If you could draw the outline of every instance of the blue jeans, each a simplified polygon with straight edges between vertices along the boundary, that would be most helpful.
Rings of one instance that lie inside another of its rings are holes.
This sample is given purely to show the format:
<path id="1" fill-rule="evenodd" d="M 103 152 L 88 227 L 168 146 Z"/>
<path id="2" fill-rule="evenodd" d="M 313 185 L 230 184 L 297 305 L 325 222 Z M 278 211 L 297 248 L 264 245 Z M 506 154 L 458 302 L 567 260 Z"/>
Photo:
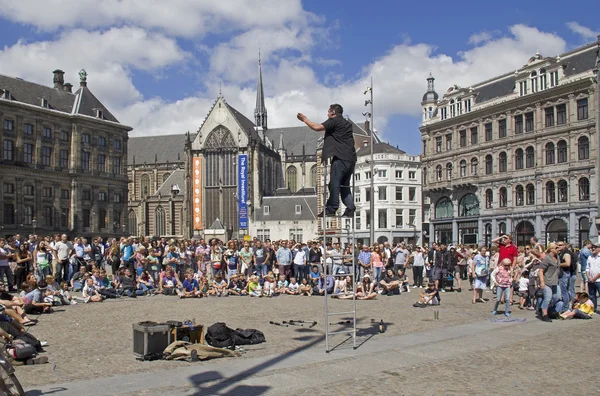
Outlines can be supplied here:
<path id="1" fill-rule="evenodd" d="M 305 276 L 305 270 L 306 265 L 298 264 L 293 264 L 293 272 L 295 277 L 299 284 L 302 280 Z"/>
<path id="2" fill-rule="evenodd" d="M 376 287 L 379 287 L 379 282 L 381 281 L 381 277 L 383 269 L 383 267 L 373 267 L 373 272 L 372 277 L 373 275 L 373 280 L 376 284 Z"/>
<path id="3" fill-rule="evenodd" d="M 138 289 L 136 290 L 136 294 L 139 296 L 143 295 L 148 291 L 152 289 L 150 288 L 144 284 L 140 283 L 138 285 Z"/>
<path id="4" fill-rule="evenodd" d="M 577 279 L 577 275 L 576 272 L 574 273 L 572 273 L 569 280 L 569 300 L 572 301 L 575 299 L 575 284 Z"/>
<path id="5" fill-rule="evenodd" d="M 267 275 L 267 266 L 264 264 L 256 264 L 256 271 L 259 276 L 263 277 Z"/>
<path id="6" fill-rule="evenodd" d="M 341 195 L 342 201 L 346 207 L 351 210 L 355 209 L 354 201 L 352 195 L 350 183 L 351 183 L 351 178 L 354 172 L 355 163 L 350 161 L 342 160 L 336 157 L 333 157 L 331 167 L 329 185 L 329 196 L 326 207 L 326 212 L 336 212 L 340 205 L 339 202 L 340 193 Z"/>
<path id="7" fill-rule="evenodd" d="M 569 281 L 571 277 L 571 273 L 568 271 L 563 271 L 563 274 L 559 280 L 559 281 L 561 296 L 563 303 L 563 308 L 568 310 L 569 306 Z"/>
<path id="8" fill-rule="evenodd" d="M 505 305 L 505 315 L 509 314 L 510 308 L 510 301 L 511 303 L 510 296 L 510 285 L 509 287 L 505 287 L 497 286 L 496 289 L 496 300 L 495 304 L 494 309 L 493 311 L 497 311 L 498 307 L 503 295 L 504 295 Z"/>
<path id="9" fill-rule="evenodd" d="M 598 311 L 599 309 L 597 305 L 597 294 L 600 294 L 600 281 L 596 281 L 598 282 L 588 282 L 588 293 L 590 297 L 590 298 L 594 305 L 594 309 Z"/>
<path id="10" fill-rule="evenodd" d="M 332 266 L 332 274 L 335 275 L 339 273 L 343 273 L 344 271 L 344 269 L 342 265 L 334 264 Z"/>
<path id="11" fill-rule="evenodd" d="M 550 286 L 546 285 L 543 291 L 543 297 L 538 299 L 538 305 L 537 305 L 539 309 L 545 309 L 550 311 L 550 307 L 555 309 L 553 310 L 559 313 L 563 311 L 563 304 L 560 287 L 558 285 Z"/>

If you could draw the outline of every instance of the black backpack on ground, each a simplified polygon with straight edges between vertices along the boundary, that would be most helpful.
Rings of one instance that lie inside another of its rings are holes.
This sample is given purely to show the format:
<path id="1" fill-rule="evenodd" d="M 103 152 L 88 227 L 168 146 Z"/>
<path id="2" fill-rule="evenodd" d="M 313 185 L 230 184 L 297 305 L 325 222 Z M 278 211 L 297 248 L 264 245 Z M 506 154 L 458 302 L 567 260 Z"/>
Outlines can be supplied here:
<path id="1" fill-rule="evenodd" d="M 235 348 L 236 345 L 251 345 L 266 342 L 265 336 L 261 331 L 254 329 L 238 329 L 234 330 L 226 326 L 226 323 L 218 322 L 208 327 L 205 340 L 208 344 L 214 347 L 227 348 Z"/>

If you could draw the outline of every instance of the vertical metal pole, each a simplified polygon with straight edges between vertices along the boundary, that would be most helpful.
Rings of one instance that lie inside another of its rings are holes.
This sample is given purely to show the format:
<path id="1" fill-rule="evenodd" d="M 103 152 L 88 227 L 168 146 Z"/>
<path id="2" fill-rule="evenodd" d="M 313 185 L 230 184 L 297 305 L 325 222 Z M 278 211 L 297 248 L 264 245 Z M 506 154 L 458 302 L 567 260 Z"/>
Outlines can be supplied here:
<path id="1" fill-rule="evenodd" d="M 327 159 L 323 163 L 323 203 L 322 208 L 323 212 L 322 222 L 323 244 L 323 266 L 325 286 L 325 290 L 324 294 L 325 300 L 325 333 L 326 349 L 326 353 L 329 353 L 329 326 L 328 303 L 327 280 L 328 275 L 327 262 L 326 240 L 327 230 L 327 218 L 325 214 L 326 212 L 327 184 Z"/>
<path id="2" fill-rule="evenodd" d="M 353 291 L 353 348 L 357 349 L 356 338 L 356 285 L 360 278 L 357 280 L 356 261 L 356 210 L 355 212 L 352 221 L 351 225 L 352 229 L 352 237 L 351 241 L 352 251 L 352 269 Z M 355 178 L 352 174 L 352 199 L 355 200 Z"/>
<path id="3" fill-rule="evenodd" d="M 370 223 L 370 244 L 375 243 L 375 236 L 374 227 L 375 223 L 374 202 L 374 198 L 375 194 L 374 189 L 374 146 L 374 127 L 373 104 L 373 79 L 371 75 L 370 96 L 371 129 L 370 142 L 370 170 L 371 174 L 370 187 L 371 191 L 370 202 L 370 210 L 371 214 Z"/>

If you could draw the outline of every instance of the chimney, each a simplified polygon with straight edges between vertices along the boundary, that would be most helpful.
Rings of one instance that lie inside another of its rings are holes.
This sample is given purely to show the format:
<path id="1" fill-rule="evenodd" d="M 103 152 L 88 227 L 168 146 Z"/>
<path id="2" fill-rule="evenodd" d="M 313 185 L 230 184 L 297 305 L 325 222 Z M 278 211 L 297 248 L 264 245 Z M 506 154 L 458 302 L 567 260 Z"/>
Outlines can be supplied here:
<path id="1" fill-rule="evenodd" d="M 61 69 L 57 69 L 53 71 L 54 79 L 53 77 L 54 88 L 59 90 L 63 88 L 64 80 L 64 73 Z"/>
<path id="2" fill-rule="evenodd" d="M 365 120 L 365 129 L 369 134 L 370 132 L 370 124 L 369 120 Z"/>
<path id="3" fill-rule="evenodd" d="M 63 91 L 67 92 L 72 93 L 72 87 L 73 85 L 69 83 L 65 83 L 67 84 L 64 84 L 62 88 L 63 88 Z"/>

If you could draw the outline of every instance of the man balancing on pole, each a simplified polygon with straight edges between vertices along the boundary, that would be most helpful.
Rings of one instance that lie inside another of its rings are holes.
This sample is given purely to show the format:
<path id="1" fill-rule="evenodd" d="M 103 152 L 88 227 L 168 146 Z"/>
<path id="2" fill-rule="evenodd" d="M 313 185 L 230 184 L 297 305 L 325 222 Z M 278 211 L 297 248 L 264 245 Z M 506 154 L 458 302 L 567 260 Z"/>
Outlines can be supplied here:
<path id="1" fill-rule="evenodd" d="M 352 123 L 343 118 L 343 109 L 341 105 L 337 104 L 331 104 L 328 110 L 328 119 L 321 124 L 310 121 L 304 114 L 298 113 L 297 118 L 313 130 L 319 132 L 325 132 L 323 149 L 322 154 L 322 162 L 332 157 L 331 166 L 329 188 L 329 197 L 325 209 L 318 216 L 334 217 L 339 206 L 339 199 L 340 193 L 346 209 L 342 216 L 345 217 L 353 217 L 355 212 L 355 206 L 350 185 L 355 166 L 357 159 L 354 142 Z"/>

